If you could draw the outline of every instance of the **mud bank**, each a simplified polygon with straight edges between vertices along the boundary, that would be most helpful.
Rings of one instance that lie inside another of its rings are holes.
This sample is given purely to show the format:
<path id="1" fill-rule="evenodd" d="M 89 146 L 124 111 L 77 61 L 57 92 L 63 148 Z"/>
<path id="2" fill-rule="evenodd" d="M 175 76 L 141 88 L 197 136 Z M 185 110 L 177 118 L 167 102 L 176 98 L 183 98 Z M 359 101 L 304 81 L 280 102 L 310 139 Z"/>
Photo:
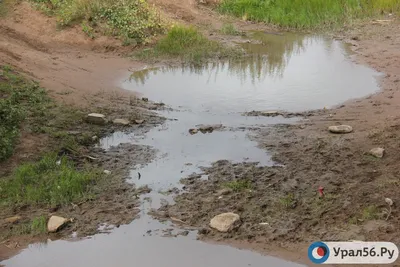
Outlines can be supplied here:
<path id="1" fill-rule="evenodd" d="M 398 117 L 396 113 L 400 107 L 398 65 L 399 56 L 396 44 L 400 37 L 397 20 L 381 24 L 372 23 L 341 34 L 341 39 L 348 40 L 356 53 L 353 59 L 360 63 L 364 63 L 385 74 L 379 81 L 383 91 L 365 98 L 346 102 L 338 108 L 325 109 L 297 125 L 281 125 L 260 129 L 255 138 L 260 146 L 273 154 L 272 159 L 285 167 L 258 167 L 253 164 L 234 164 L 224 161 L 218 161 L 209 168 L 204 168 L 201 174 L 209 176 L 206 181 L 194 175 L 183 180 L 184 191 L 173 199 L 177 202 L 173 205 L 166 205 L 160 209 L 162 216 L 170 216 L 178 218 L 200 229 L 200 239 L 216 240 L 233 245 L 250 248 L 265 252 L 271 250 L 270 243 L 291 250 L 296 243 L 301 248 L 307 243 L 317 240 L 379 240 L 400 243 L 400 238 L 398 234 L 399 214 L 395 207 L 390 213 L 385 198 L 390 198 L 396 203 L 400 201 L 397 195 L 398 179 L 398 163 L 397 142 Z M 242 223 L 238 229 L 229 233 L 220 233 L 209 228 L 210 218 L 222 212 L 235 212 L 241 215 Z M 354 130 L 351 134 L 335 135 L 327 131 L 328 126 L 342 124 L 351 125 Z M 369 151 L 377 146 L 386 149 L 383 158 L 374 158 Z M 246 181 L 246 186 L 235 190 L 230 189 L 230 184 L 238 181 Z M 271 116 L 266 112 L 254 112 L 247 115 Z M 324 197 L 320 197 L 318 190 L 321 185 L 324 189 Z M 385 55 L 379 58 L 377 54 Z"/>

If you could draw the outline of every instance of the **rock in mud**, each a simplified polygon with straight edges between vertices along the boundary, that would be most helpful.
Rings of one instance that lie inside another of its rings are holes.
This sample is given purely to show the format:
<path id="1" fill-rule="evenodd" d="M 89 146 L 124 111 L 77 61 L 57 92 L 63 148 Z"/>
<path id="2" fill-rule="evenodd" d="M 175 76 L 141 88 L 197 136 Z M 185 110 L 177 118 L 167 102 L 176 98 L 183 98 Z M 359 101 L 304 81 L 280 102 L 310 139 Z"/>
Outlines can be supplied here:
<path id="1" fill-rule="evenodd" d="M 382 158 L 384 155 L 384 151 L 386 151 L 382 148 L 374 148 L 370 150 L 370 154 L 375 157 L 378 158 Z"/>
<path id="2" fill-rule="evenodd" d="M 192 128 L 194 129 L 189 129 L 189 133 L 193 135 L 193 134 L 197 134 L 198 133 L 198 129 Z"/>
<path id="3" fill-rule="evenodd" d="M 340 125 L 336 126 L 329 126 L 328 129 L 331 133 L 340 133 L 338 134 L 351 133 L 353 131 L 352 127 L 348 125 Z"/>
<path id="4" fill-rule="evenodd" d="M 22 219 L 22 217 L 17 215 L 15 216 L 13 216 L 5 219 L 3 220 L 7 223 L 11 223 L 9 224 L 15 223 Z"/>
<path id="5" fill-rule="evenodd" d="M 134 122 L 137 124 L 143 124 L 144 122 L 144 120 L 135 120 Z"/>
<path id="6" fill-rule="evenodd" d="M 210 227 L 219 231 L 220 232 L 228 232 L 240 226 L 241 222 L 240 221 L 240 216 L 237 214 L 230 212 L 228 213 L 223 213 L 216 216 L 211 219 L 210 223 Z"/>
<path id="7" fill-rule="evenodd" d="M 104 170 L 103 173 L 107 175 L 110 175 L 111 173 L 112 172 L 108 170 Z"/>
<path id="8" fill-rule="evenodd" d="M 69 220 L 65 218 L 58 216 L 53 216 L 55 215 L 51 216 L 48 222 L 47 226 L 48 232 L 52 233 L 55 232 L 56 232 L 66 224 Z"/>
<path id="9" fill-rule="evenodd" d="M 212 125 L 197 125 L 199 131 L 201 131 L 203 133 L 208 133 L 206 132 L 210 133 L 217 129 L 220 129 L 224 126 L 221 124 L 216 124 Z"/>
<path id="10" fill-rule="evenodd" d="M 215 193 L 219 196 L 227 195 L 231 193 L 232 191 L 232 190 L 228 188 L 224 188 L 222 189 L 216 192 L 218 193 Z"/>
<path id="11" fill-rule="evenodd" d="M 130 121 L 125 119 L 115 119 L 114 121 L 113 119 L 113 124 L 121 125 L 125 126 L 130 124 Z"/>
<path id="12" fill-rule="evenodd" d="M 87 122 L 90 123 L 99 125 L 103 125 L 107 123 L 107 121 L 105 115 L 97 113 L 92 113 L 87 115 Z"/>

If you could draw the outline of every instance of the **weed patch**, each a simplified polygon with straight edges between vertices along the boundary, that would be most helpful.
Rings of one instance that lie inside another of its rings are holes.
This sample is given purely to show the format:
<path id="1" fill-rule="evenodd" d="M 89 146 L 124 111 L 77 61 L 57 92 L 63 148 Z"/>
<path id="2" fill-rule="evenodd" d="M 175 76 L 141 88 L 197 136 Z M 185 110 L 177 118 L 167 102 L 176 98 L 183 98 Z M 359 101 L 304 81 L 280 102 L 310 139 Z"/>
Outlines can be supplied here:
<path id="1" fill-rule="evenodd" d="M 169 31 L 167 35 L 158 42 L 154 48 L 146 49 L 137 54 L 138 57 L 143 60 L 148 60 L 160 58 L 179 58 L 185 62 L 185 63 L 198 64 L 204 63 L 207 59 L 218 58 L 218 59 L 226 57 L 238 56 L 242 53 L 237 49 L 224 47 L 219 43 L 208 39 L 201 34 L 197 29 L 193 27 L 175 26 Z"/>
<path id="2" fill-rule="evenodd" d="M 225 187 L 229 188 L 236 192 L 242 191 L 247 189 L 251 189 L 251 182 L 247 180 L 235 180 L 237 181 L 232 181 L 225 184 Z"/>
<path id="3" fill-rule="evenodd" d="M 225 24 L 224 23 L 222 27 L 221 28 L 221 33 L 225 34 L 226 35 L 241 35 L 241 33 L 235 28 L 233 24 L 229 23 Z"/>
<path id="4" fill-rule="evenodd" d="M 37 83 L 27 81 L 12 71 L 10 67 L 4 66 L 0 73 L 0 161 L 4 160 L 12 155 L 20 133 L 20 124 L 28 117 L 36 116 L 37 118 L 41 117 L 50 101 L 45 92 Z"/>
<path id="5" fill-rule="evenodd" d="M 33 163 L 26 163 L 21 165 L 16 169 L 11 177 L 0 180 L 1 203 L 4 205 L 62 205 L 88 198 L 91 194 L 91 185 L 93 185 L 98 177 L 101 177 L 101 173 L 97 171 L 88 169 L 78 170 L 75 167 L 73 162 L 64 157 L 59 160 L 56 154 L 50 154 L 43 157 L 40 161 Z M 35 222 L 39 227 L 41 222 Z"/>
<path id="6" fill-rule="evenodd" d="M 376 0 L 372 1 L 368 0 L 309 0 L 305 1 L 297 0 L 281 0 L 277 1 L 265 0 L 223 0 L 219 6 L 219 10 L 223 13 L 229 14 L 249 20 L 274 24 L 282 27 L 297 28 L 322 28 L 340 25 L 350 22 L 355 19 L 378 16 L 385 12 L 396 13 L 400 11 L 400 2 L 397 0 Z"/>
<path id="7" fill-rule="evenodd" d="M 379 212 L 378 208 L 374 205 L 369 205 L 371 206 L 368 206 L 362 210 L 362 220 L 371 220 L 378 219 L 379 217 Z"/>
<path id="8" fill-rule="evenodd" d="M 25 132 L 37 134 L 41 133 L 50 136 L 55 142 L 57 146 L 70 148 L 76 150 L 79 145 L 87 146 L 93 143 L 92 136 L 99 134 L 100 128 L 94 125 L 90 127 L 90 132 L 85 131 L 78 135 L 74 135 L 68 134 L 67 130 L 79 127 L 83 127 L 83 122 L 84 112 L 67 106 L 56 105 L 49 97 L 44 89 L 39 86 L 36 82 L 29 81 L 14 71 L 8 66 L 3 66 L 0 71 L 0 162 L 8 158 L 13 154 L 15 147 L 18 142 L 21 130 Z"/>
<path id="9" fill-rule="evenodd" d="M 285 196 L 279 199 L 280 204 L 285 208 L 288 209 L 288 208 L 292 208 L 296 203 L 296 201 L 294 195 L 291 193 L 290 193 Z"/>
<path id="10" fill-rule="evenodd" d="M 33 219 L 30 224 L 30 233 L 34 235 L 36 235 L 43 234 L 47 232 L 47 220 L 45 216 L 40 216 Z"/>
<path id="11" fill-rule="evenodd" d="M 47 14 L 56 16 L 60 26 L 68 26 L 81 23 L 82 29 L 89 37 L 94 38 L 96 30 L 102 34 L 122 37 L 123 40 L 136 40 L 137 44 L 145 42 L 150 38 L 160 33 L 164 33 L 164 27 L 159 15 L 155 9 L 150 7 L 146 1 L 140 0 L 117 0 L 113 1 L 109 0 L 33 0 L 39 8 Z"/>

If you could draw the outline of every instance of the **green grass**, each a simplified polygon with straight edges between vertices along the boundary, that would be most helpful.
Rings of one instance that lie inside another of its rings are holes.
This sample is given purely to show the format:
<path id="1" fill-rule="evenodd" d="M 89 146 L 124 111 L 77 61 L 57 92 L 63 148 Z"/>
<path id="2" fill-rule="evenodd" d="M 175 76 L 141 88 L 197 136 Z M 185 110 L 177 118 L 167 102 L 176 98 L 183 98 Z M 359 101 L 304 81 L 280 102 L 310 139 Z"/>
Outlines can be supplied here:
<path id="1" fill-rule="evenodd" d="M 0 3 L 0 18 L 5 16 L 12 10 L 14 6 L 17 1 L 18 0 L 1 0 Z"/>
<path id="2" fill-rule="evenodd" d="M 0 234 L 0 240 L 4 240 L 9 238 L 13 236 L 26 235 L 30 235 L 35 236 L 47 233 L 47 221 L 46 217 L 42 215 L 34 218 L 31 221 L 17 224 L 12 227 L 9 231 L 5 231 L 1 233 Z"/>
<path id="3" fill-rule="evenodd" d="M 226 35 L 241 35 L 241 33 L 236 29 L 234 25 L 230 23 L 225 23 L 227 24 L 223 24 L 223 26 L 222 26 L 220 31 L 222 31 L 220 32 Z"/>
<path id="4" fill-rule="evenodd" d="M 0 161 L 4 160 L 12 155 L 20 134 L 20 124 L 28 117 L 35 116 L 33 117 L 41 118 L 46 108 L 50 101 L 45 91 L 36 83 L 27 81 L 17 74 L 8 66 L 3 66 L 0 70 Z"/>
<path id="5" fill-rule="evenodd" d="M 223 45 L 217 42 L 210 40 L 204 36 L 194 27 L 174 26 L 169 30 L 168 34 L 157 43 L 154 48 L 149 48 L 144 50 L 137 54 L 138 57 L 143 60 L 147 60 L 163 58 L 178 58 L 184 61 L 185 63 L 200 64 L 210 59 L 217 59 L 227 57 L 239 56 L 241 52 L 237 49 L 224 47 Z"/>
<path id="6" fill-rule="evenodd" d="M 291 193 L 290 193 L 285 196 L 279 199 L 280 204 L 285 208 L 289 208 L 293 206 L 294 203 L 295 205 L 295 198 L 293 194 Z"/>
<path id="7" fill-rule="evenodd" d="M 342 25 L 355 19 L 371 17 L 380 15 L 384 12 L 397 13 L 400 11 L 400 1 L 396 0 L 302 0 L 223 0 L 219 6 L 219 11 L 223 13 L 229 14 L 249 20 L 274 24 L 282 27 L 295 28 L 322 28 Z"/>
<path id="8" fill-rule="evenodd" d="M 47 232 L 47 220 L 45 216 L 40 216 L 33 219 L 30 224 L 30 233 L 34 235 L 36 235 L 43 234 Z"/>
<path id="9" fill-rule="evenodd" d="M 81 24 L 83 30 L 89 37 L 94 38 L 99 34 L 117 36 L 121 37 L 125 43 L 144 43 L 154 36 L 164 32 L 164 26 L 157 11 L 148 5 L 147 1 L 143 0 L 32 0 L 45 14 L 56 16 L 60 26 L 69 26 L 77 24 Z"/>
<path id="10" fill-rule="evenodd" d="M 15 148 L 18 143 L 21 132 L 36 134 L 45 134 L 50 137 L 52 144 L 48 144 L 49 148 L 56 149 L 64 147 L 77 150 L 79 146 L 87 146 L 93 144 L 92 135 L 98 135 L 101 130 L 100 126 L 90 125 L 86 125 L 83 120 L 86 113 L 82 110 L 75 109 L 71 107 L 57 104 L 48 96 L 47 92 L 36 83 L 24 78 L 18 73 L 14 71 L 8 66 L 0 66 L 0 162 L 5 160 L 13 155 Z M 78 135 L 71 135 L 66 131 L 79 129 L 81 133 Z"/>
<path id="11" fill-rule="evenodd" d="M 236 181 L 227 182 L 224 186 L 231 189 L 236 192 L 242 191 L 248 189 L 252 189 L 251 182 L 247 180 L 234 180 Z"/>
<path id="12" fill-rule="evenodd" d="M 19 166 L 10 177 L 0 180 L 0 200 L 2 205 L 52 205 L 50 206 L 70 204 L 72 202 L 77 202 L 87 198 L 91 195 L 91 187 L 101 175 L 99 171 L 87 169 L 77 170 L 72 162 L 66 158 L 61 158 L 61 164 L 57 163 L 58 159 L 56 154 L 50 154 L 43 157 L 40 161 L 32 163 L 26 163 Z"/>
<path id="13" fill-rule="evenodd" d="M 366 207 L 362 210 L 362 220 L 371 220 L 378 219 L 379 217 L 379 212 L 378 208 L 375 205 L 371 205 Z"/>

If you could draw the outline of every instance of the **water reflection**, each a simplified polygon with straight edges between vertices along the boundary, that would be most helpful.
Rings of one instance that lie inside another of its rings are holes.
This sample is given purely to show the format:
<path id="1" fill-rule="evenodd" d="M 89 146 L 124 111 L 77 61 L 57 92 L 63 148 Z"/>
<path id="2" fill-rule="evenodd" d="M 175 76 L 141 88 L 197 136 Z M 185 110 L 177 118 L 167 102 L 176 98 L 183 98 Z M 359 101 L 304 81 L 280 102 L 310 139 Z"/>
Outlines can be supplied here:
<path id="1" fill-rule="evenodd" d="M 129 81 L 124 83 L 122 87 L 127 89 L 141 92 L 153 99 L 174 105 L 213 111 L 222 111 L 241 112 L 255 109 L 260 110 L 276 110 L 299 111 L 331 107 L 349 99 L 361 97 L 379 90 L 375 79 L 376 73 L 370 69 L 356 64 L 349 59 L 350 51 L 349 46 L 338 41 L 321 36 L 315 36 L 292 34 L 287 33 L 280 35 L 254 32 L 250 43 L 241 44 L 251 55 L 241 60 L 229 60 L 207 64 L 202 66 L 165 67 L 148 69 L 133 73 Z"/>
<path id="2" fill-rule="evenodd" d="M 251 34 L 252 42 L 239 44 L 248 52 L 249 56 L 243 59 L 232 59 L 220 62 L 216 62 L 200 66 L 198 65 L 188 66 L 178 69 L 173 67 L 151 68 L 136 72 L 132 74 L 131 79 L 137 83 L 143 85 L 151 75 L 155 75 L 158 73 L 175 72 L 198 74 L 208 75 L 210 79 L 216 79 L 220 72 L 224 72 L 226 68 L 230 76 L 238 77 L 242 83 L 249 81 L 252 83 L 263 81 L 266 77 L 282 79 L 286 68 L 289 64 L 292 57 L 305 52 L 309 48 L 319 44 L 325 48 L 325 52 L 327 56 L 331 56 L 334 52 L 335 48 L 334 40 L 321 36 L 310 36 L 290 33 L 280 34 L 269 34 L 261 32 L 255 32 Z M 341 43 L 336 42 L 346 54 L 349 50 L 347 46 Z"/>

